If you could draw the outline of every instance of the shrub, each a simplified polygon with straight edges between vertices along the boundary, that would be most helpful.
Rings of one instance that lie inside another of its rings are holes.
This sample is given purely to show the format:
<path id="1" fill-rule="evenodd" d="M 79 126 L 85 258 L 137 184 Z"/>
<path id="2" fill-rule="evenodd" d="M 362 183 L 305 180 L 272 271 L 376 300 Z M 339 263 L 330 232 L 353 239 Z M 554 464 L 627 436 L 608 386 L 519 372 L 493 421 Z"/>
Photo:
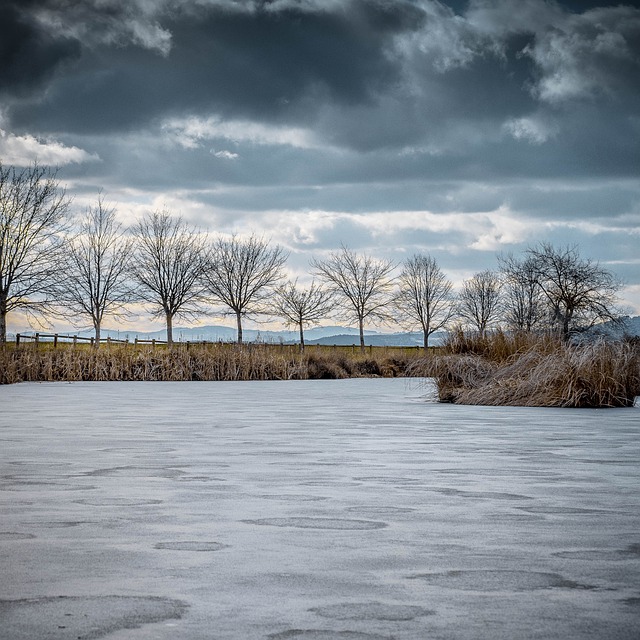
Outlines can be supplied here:
<path id="1" fill-rule="evenodd" d="M 376 360 L 368 358 L 370 359 L 358 360 L 355 361 L 355 370 L 359 375 L 367 377 L 380 376 L 382 371 L 379 363 Z"/>
<path id="2" fill-rule="evenodd" d="M 339 379 L 349 377 L 347 372 L 333 359 L 329 358 L 324 355 L 314 354 L 309 354 L 306 358 L 306 373 L 305 378 L 314 379 Z"/>
<path id="3" fill-rule="evenodd" d="M 523 338 L 519 335 L 510 336 L 500 333 L 479 339 L 456 335 L 448 347 L 449 355 L 423 360 L 414 364 L 411 370 L 414 375 L 418 373 L 436 378 L 439 401 L 466 404 L 537 406 L 560 407 L 624 407 L 633 405 L 635 396 L 640 395 L 640 348 L 630 342 L 600 342 L 578 345 L 571 345 L 548 336 Z"/>

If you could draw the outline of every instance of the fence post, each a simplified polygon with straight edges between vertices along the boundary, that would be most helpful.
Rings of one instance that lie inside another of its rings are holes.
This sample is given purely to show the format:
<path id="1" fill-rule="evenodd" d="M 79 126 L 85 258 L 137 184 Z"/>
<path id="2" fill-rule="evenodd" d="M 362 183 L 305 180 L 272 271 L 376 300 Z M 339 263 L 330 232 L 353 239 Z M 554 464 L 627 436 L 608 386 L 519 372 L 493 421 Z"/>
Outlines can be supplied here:
<path id="1" fill-rule="evenodd" d="M 57 348 L 58 342 L 58 333 L 54 334 L 54 338 L 53 343 L 54 349 Z"/>
<path id="2" fill-rule="evenodd" d="M 155 349 L 156 340 L 154 339 L 152 339 L 152 349 Z"/>
<path id="3" fill-rule="evenodd" d="M 90 340 L 90 345 L 93 346 L 94 344 L 94 337 L 91 337 Z"/>
<path id="4" fill-rule="evenodd" d="M 138 344 L 138 337 L 136 336 L 134 340 L 134 345 L 137 346 Z"/>
<path id="5" fill-rule="evenodd" d="M 16 346 L 19 346 L 20 344 L 20 333 L 17 333 L 16 336 Z"/>
<path id="6" fill-rule="evenodd" d="M 75 347 L 77 344 L 77 335 L 74 335 L 73 338 L 72 342 Z"/>
<path id="7" fill-rule="evenodd" d="M 39 333 L 36 333 L 35 336 L 35 345 L 38 346 L 39 342 Z"/>

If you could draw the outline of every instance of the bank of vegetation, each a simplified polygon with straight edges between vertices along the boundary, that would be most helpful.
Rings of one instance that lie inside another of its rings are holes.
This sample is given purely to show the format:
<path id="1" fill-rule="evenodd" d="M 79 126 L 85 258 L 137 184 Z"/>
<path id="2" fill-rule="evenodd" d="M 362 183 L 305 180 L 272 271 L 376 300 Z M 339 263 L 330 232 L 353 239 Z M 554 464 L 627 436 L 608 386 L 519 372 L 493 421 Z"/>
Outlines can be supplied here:
<path id="1" fill-rule="evenodd" d="M 633 407 L 635 397 L 640 395 L 640 342 L 636 339 L 571 343 L 564 341 L 553 335 L 538 335 L 523 332 L 509 333 L 498 331 L 484 336 L 457 331 L 452 333 L 439 356 L 416 360 L 410 367 L 410 374 L 427 376 L 435 378 L 439 401 L 461 404 L 483 405 L 590 408 L 597 407 Z"/>
<path id="2" fill-rule="evenodd" d="M 555 335 L 497 331 L 483 335 L 453 330 L 444 345 L 425 354 L 423 350 L 411 348 L 368 347 L 365 352 L 351 347 L 308 347 L 302 353 L 296 345 L 244 344 L 179 344 L 158 346 L 125 344 L 112 344 L 98 350 L 88 345 L 60 344 L 55 349 L 51 343 L 28 344 L 0 349 L 0 384 L 51 381 L 202 381 L 339 379 L 357 377 L 429 377 L 435 380 L 439 402 L 463 404 L 553 407 L 631 407 L 640 392 L 640 342 L 636 339 L 568 343 Z"/>
<path id="3" fill-rule="evenodd" d="M 158 347 L 127 345 L 111 345 L 98 350 L 85 345 L 59 345 L 57 349 L 45 344 L 0 348 L 0 385 L 22 382 L 67 381 L 214 381 L 336 379 L 355 377 L 398 377 L 406 375 L 411 363 L 419 357 L 417 349 L 387 348 L 368 348 L 364 353 L 350 348 L 330 347 L 311 347 L 302 352 L 295 346 L 256 344 L 243 345 L 217 343 L 205 345 L 175 345 L 168 347 Z"/>

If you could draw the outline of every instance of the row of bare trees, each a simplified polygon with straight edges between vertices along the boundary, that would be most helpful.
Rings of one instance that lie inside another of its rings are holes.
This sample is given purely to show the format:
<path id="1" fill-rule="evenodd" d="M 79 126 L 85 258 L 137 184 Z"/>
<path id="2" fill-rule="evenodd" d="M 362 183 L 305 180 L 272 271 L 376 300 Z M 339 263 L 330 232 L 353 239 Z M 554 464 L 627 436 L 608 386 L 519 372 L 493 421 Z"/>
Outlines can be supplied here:
<path id="1" fill-rule="evenodd" d="M 96 206 L 89 209 L 80 225 L 80 232 L 67 240 L 67 251 L 61 261 L 65 276 L 52 286 L 53 300 L 62 307 L 62 314 L 73 314 L 91 321 L 96 335 L 95 345 L 99 344 L 101 324 L 104 317 L 125 315 L 128 304 L 135 302 L 145 303 L 151 312 L 166 321 L 167 343 L 173 343 L 173 322 L 175 317 L 192 317 L 203 313 L 206 303 L 220 303 L 236 316 L 238 342 L 242 342 L 242 319 L 250 312 L 265 312 L 264 299 L 283 278 L 281 270 L 286 260 L 286 254 L 279 246 L 271 247 L 265 240 L 252 236 L 247 239 L 221 237 L 208 244 L 204 235 L 167 211 L 146 214 L 132 229 L 125 230 L 117 223 L 114 209 L 107 208 L 100 197 Z"/>
<path id="2" fill-rule="evenodd" d="M 37 165 L 20 170 L 0 165 L 0 341 L 6 341 L 6 314 L 21 307 L 30 313 L 46 311 L 59 313 L 81 324 L 92 323 L 98 346 L 103 319 L 125 315 L 131 303 L 144 302 L 150 311 L 166 322 L 168 342 L 172 342 L 172 330 L 175 317 L 188 318 L 204 312 L 209 305 L 219 305 L 236 318 L 238 343 L 243 339 L 242 321 L 248 314 L 270 314 L 299 329 L 300 343 L 304 349 L 304 329 L 334 315 L 359 327 L 360 345 L 364 347 L 364 327 L 370 322 L 387 322 L 422 331 L 425 349 L 432 334 L 457 322 L 483 333 L 495 325 L 527 331 L 555 328 L 566 338 L 574 329 L 615 317 L 616 294 L 620 285 L 611 273 L 589 260 L 581 257 L 576 247 L 558 249 L 546 243 L 528 249 L 522 259 L 501 255 L 499 271 L 483 271 L 464 281 L 458 293 L 431 255 L 413 255 L 401 265 L 352 251 L 345 246 L 311 263 L 314 280 L 306 287 L 285 279 L 284 268 L 288 256 L 284 249 L 256 236 L 209 239 L 166 210 L 147 214 L 130 230 L 118 224 L 115 210 L 106 205 L 102 196 L 72 225 L 69 199 L 57 183 L 55 172 Z"/>
<path id="3" fill-rule="evenodd" d="M 500 326 L 519 331 L 555 331 L 566 340 L 571 334 L 591 327 L 600 322 L 619 320 L 620 314 L 617 305 L 621 282 L 610 272 L 592 260 L 582 257 L 577 246 L 556 247 L 549 243 L 541 243 L 526 250 L 523 258 L 519 259 L 510 254 L 497 256 L 500 267 L 498 271 L 485 270 L 464 281 L 458 297 L 457 316 L 482 335 L 492 327 Z"/>

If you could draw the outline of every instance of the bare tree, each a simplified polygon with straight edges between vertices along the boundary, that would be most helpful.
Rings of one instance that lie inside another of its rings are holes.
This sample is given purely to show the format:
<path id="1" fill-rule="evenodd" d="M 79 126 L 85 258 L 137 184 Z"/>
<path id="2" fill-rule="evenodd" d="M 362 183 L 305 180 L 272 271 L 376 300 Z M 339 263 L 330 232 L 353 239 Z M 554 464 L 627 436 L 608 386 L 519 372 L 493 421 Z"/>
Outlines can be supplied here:
<path id="1" fill-rule="evenodd" d="M 304 352 L 304 328 L 310 326 L 317 325 L 332 309 L 335 305 L 332 295 L 314 282 L 306 289 L 298 288 L 297 281 L 287 282 L 276 289 L 274 307 L 276 313 L 284 319 L 285 324 L 295 326 L 299 329 L 300 343 L 300 350 Z"/>
<path id="2" fill-rule="evenodd" d="M 64 190 L 60 187 L 54 170 L 34 164 L 27 168 L 4 167 L 0 162 L 0 343 L 6 343 L 7 313 L 21 307 L 28 312 L 43 312 L 51 301 L 52 285 L 55 278 L 61 276 L 59 268 L 63 234 L 67 227 L 69 201 Z"/>
<path id="3" fill-rule="evenodd" d="M 115 209 L 106 207 L 100 194 L 95 207 L 89 207 L 80 223 L 79 233 L 68 240 L 64 258 L 62 262 L 64 276 L 56 286 L 58 300 L 64 307 L 64 315 L 76 318 L 89 318 L 95 331 L 95 347 L 99 348 L 102 322 L 105 316 L 121 317 L 125 305 L 132 300 L 134 292 L 132 283 L 129 277 L 130 262 L 133 248 L 132 240 L 126 238 L 121 226 L 116 219 Z"/>
<path id="4" fill-rule="evenodd" d="M 510 254 L 498 257 L 504 282 L 503 295 L 503 316 L 508 326 L 515 330 L 530 331 L 543 326 L 548 317 L 548 307 L 546 299 L 538 283 L 538 275 L 534 260 L 530 256 L 519 261 Z"/>
<path id="5" fill-rule="evenodd" d="M 500 309 L 500 298 L 501 282 L 498 274 L 489 270 L 485 270 L 476 274 L 464 282 L 458 298 L 458 312 L 460 316 L 468 321 L 483 337 L 495 319 Z"/>
<path id="6" fill-rule="evenodd" d="M 199 313 L 203 299 L 203 288 L 201 283 L 205 262 L 205 241 L 199 232 L 185 223 L 181 217 L 174 217 L 167 210 L 146 214 L 134 229 L 136 244 L 132 270 L 132 275 L 137 282 L 139 299 L 150 304 L 155 315 L 165 319 L 167 330 L 167 341 L 170 345 L 173 341 L 173 321 L 176 316 L 188 317 Z"/>
<path id="7" fill-rule="evenodd" d="M 396 297 L 395 304 L 401 316 L 399 322 L 410 327 L 419 326 L 423 333 L 424 350 L 428 348 L 429 335 L 447 326 L 454 315 L 455 310 L 451 293 L 452 287 L 451 281 L 447 279 L 434 258 L 428 255 L 415 255 L 405 261 L 402 272 L 399 277 L 399 291 Z"/>
<path id="8" fill-rule="evenodd" d="M 588 327 L 599 321 L 617 319 L 616 307 L 617 295 L 621 285 L 611 273 L 592 261 L 581 257 L 576 246 L 557 248 L 548 243 L 542 243 L 536 247 L 528 249 L 527 253 L 533 264 L 537 283 L 549 302 L 552 312 L 552 322 L 557 325 L 562 336 L 567 339 L 571 333 L 579 328 Z"/>
<path id="9" fill-rule="evenodd" d="M 265 302 L 272 293 L 273 289 L 282 278 L 282 268 L 288 256 L 280 246 L 271 247 L 265 239 L 252 235 L 245 239 L 233 235 L 230 239 L 218 238 L 212 245 L 204 276 L 204 280 L 207 290 L 215 299 L 229 308 L 236 318 L 238 344 L 242 344 L 243 338 L 242 318 L 250 313 L 260 313 L 265 311 Z"/>
<path id="10" fill-rule="evenodd" d="M 340 251 L 330 253 L 327 260 L 312 260 L 312 266 L 316 273 L 326 284 L 329 290 L 343 306 L 347 318 L 355 320 L 358 324 L 361 350 L 365 349 L 364 332 L 365 321 L 370 319 L 387 321 L 391 318 L 388 309 L 392 298 L 392 285 L 391 274 L 396 264 L 386 260 L 377 260 L 367 254 L 357 254 L 343 245 Z"/>

